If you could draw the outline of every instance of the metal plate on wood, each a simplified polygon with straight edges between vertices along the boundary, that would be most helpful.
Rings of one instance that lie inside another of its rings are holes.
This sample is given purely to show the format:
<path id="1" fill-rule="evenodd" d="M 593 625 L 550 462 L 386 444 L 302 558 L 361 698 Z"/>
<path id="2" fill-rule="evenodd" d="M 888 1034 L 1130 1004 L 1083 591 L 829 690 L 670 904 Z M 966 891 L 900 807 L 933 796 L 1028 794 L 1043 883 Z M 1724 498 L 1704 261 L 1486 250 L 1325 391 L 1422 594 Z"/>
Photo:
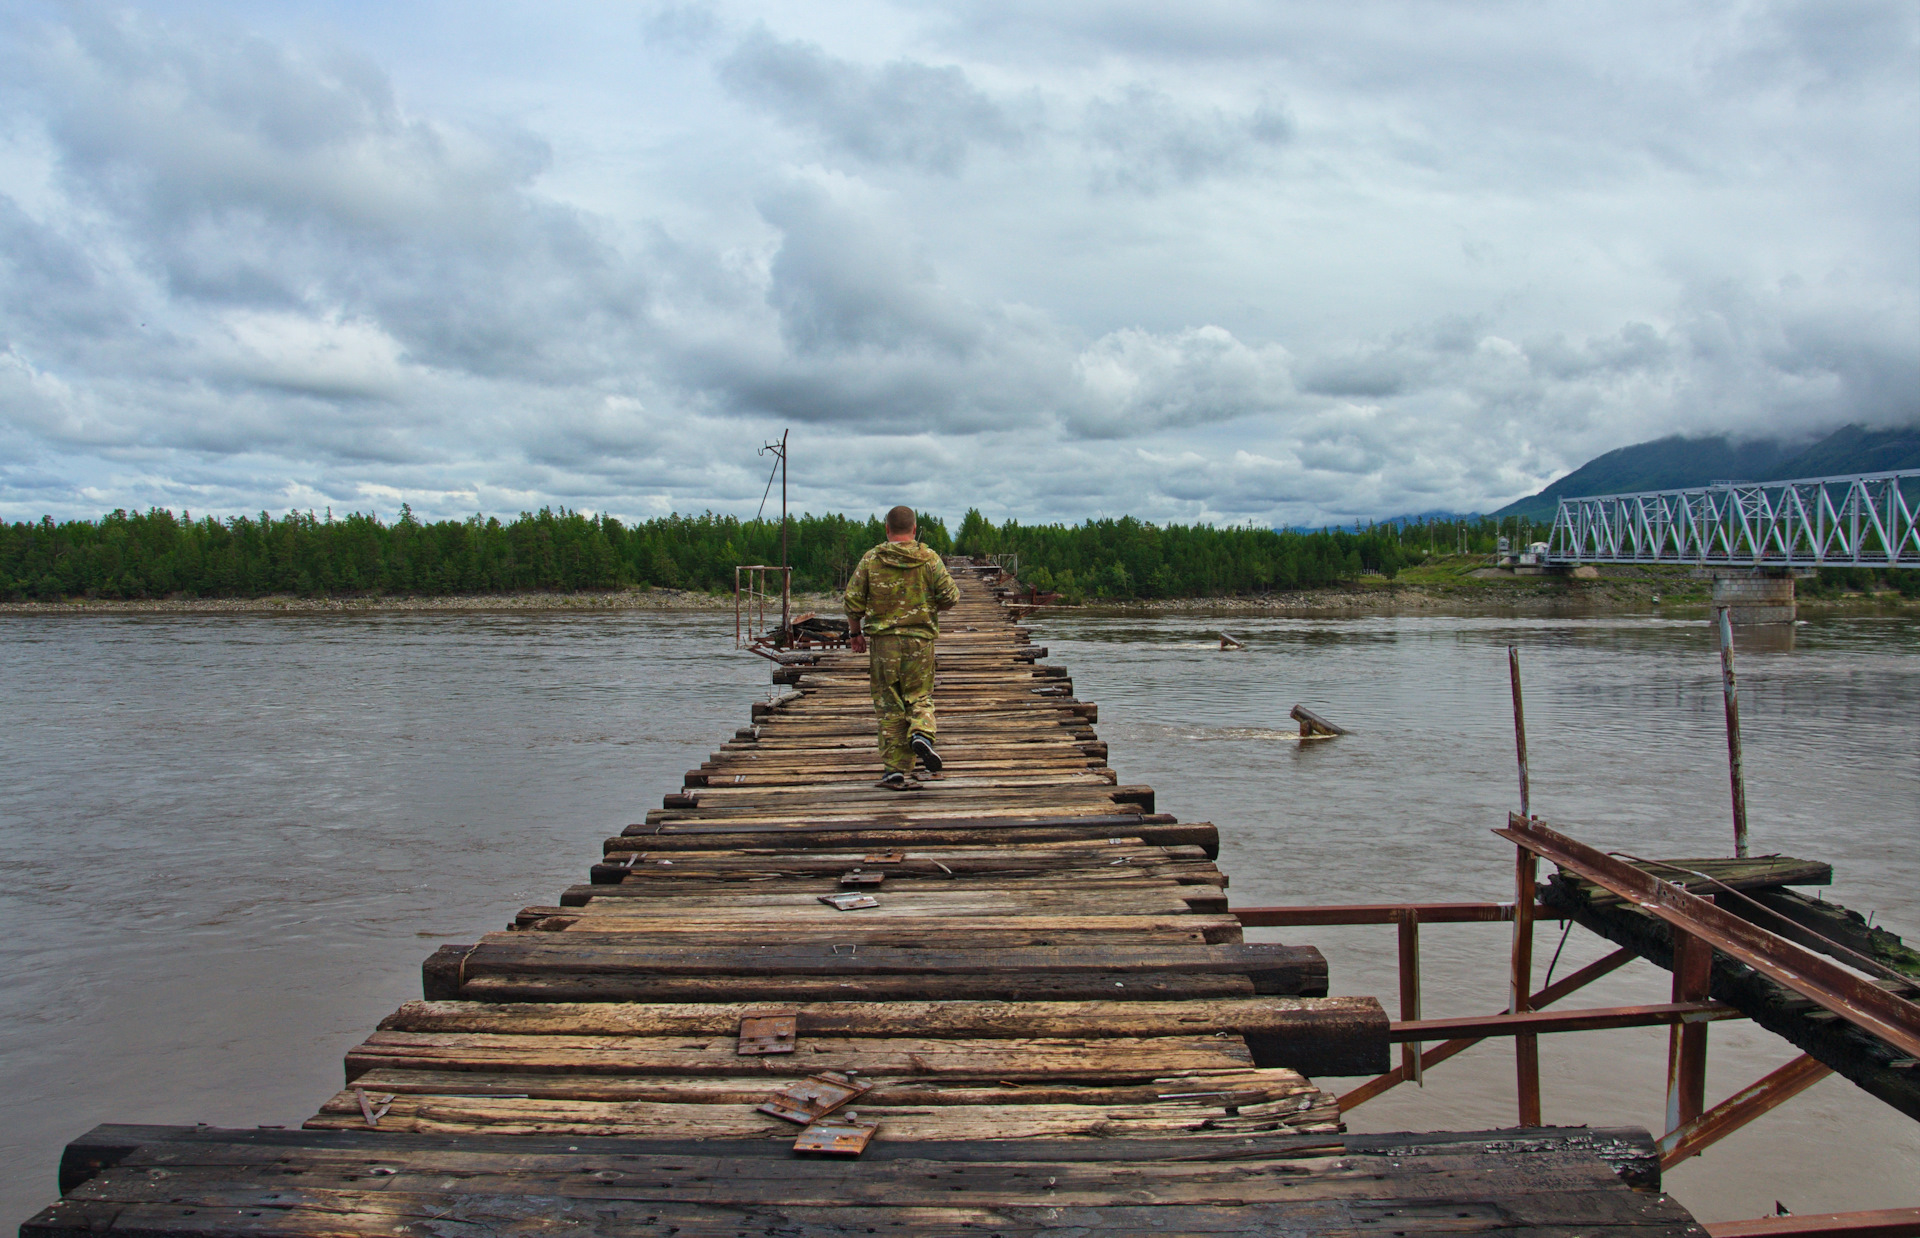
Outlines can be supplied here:
<path id="1" fill-rule="evenodd" d="M 870 873 L 856 869 L 842 874 L 839 879 L 839 884 L 844 887 L 877 887 L 884 882 L 886 874 L 879 872 Z"/>
<path id="2" fill-rule="evenodd" d="M 905 851 L 892 851 L 888 852 L 874 853 L 863 856 L 863 863 L 902 863 L 905 859 Z"/>
<path id="3" fill-rule="evenodd" d="M 871 1123 L 862 1124 L 837 1119 L 831 1122 L 816 1122 L 802 1131 L 793 1146 L 794 1152 L 857 1157 L 862 1153 L 877 1131 L 877 1124 Z"/>
<path id="4" fill-rule="evenodd" d="M 762 1055 L 787 1054 L 795 1052 L 797 1033 L 797 1015 L 773 1015 L 746 1016 L 741 1019 L 736 1055 Z"/>
<path id="5" fill-rule="evenodd" d="M 758 1111 L 803 1125 L 811 1123 L 867 1091 L 872 1085 L 856 1081 L 838 1072 L 824 1071 L 774 1091 L 769 1100 L 758 1106 Z"/>
<path id="6" fill-rule="evenodd" d="M 878 900 L 869 895 L 854 893 L 843 893 L 818 896 L 820 901 L 844 911 L 879 907 Z"/>

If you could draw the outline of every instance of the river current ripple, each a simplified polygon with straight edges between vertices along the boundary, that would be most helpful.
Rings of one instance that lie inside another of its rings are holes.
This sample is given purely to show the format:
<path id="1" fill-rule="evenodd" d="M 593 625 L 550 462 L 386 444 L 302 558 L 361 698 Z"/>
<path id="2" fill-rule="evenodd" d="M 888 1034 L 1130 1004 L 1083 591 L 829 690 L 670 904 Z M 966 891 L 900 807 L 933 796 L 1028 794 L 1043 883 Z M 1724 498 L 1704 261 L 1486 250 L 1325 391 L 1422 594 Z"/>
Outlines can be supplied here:
<path id="1" fill-rule="evenodd" d="M 1 617 L 0 876 L 0 1223 L 13 1224 L 53 1198 L 61 1144 L 99 1121 L 295 1125 L 339 1084 L 341 1055 L 418 986 L 418 963 L 437 942 L 469 939 L 579 880 L 599 841 L 653 807 L 769 693 L 765 662 L 733 650 L 730 616 L 538 613 Z M 1522 649 L 1536 813 L 1604 847 L 1650 856 L 1724 855 L 1731 847 L 1717 655 L 1705 623 L 1654 618 L 1371 617 L 1304 619 L 1072 614 L 1036 622 L 1036 637 L 1095 702 L 1121 781 L 1154 784 L 1161 810 L 1220 824 L 1235 904 L 1509 899 L 1511 848 L 1488 833 L 1517 802 L 1504 646 Z M 1754 849 L 1832 861 L 1837 880 L 1827 895 L 1920 939 L 1920 621 L 1851 616 L 1738 638 Z M 1834 1077 L 1667 1176 L 1671 1190 L 1704 1218 L 1907 1205 L 1920 1178 L 1920 1126 Z M 1541 1039 L 1547 1121 L 1658 1126 L 1665 1032 L 1624 1029 Z M 1490 1041 L 1350 1114 L 1354 1130 L 1486 1128 L 1514 1121 L 1511 1052 Z M 1505 1004 L 1503 925 L 1431 926 L 1422 937 L 1427 1017 L 1482 1013 Z M 1314 941 L 1329 955 L 1336 993 L 1396 994 L 1392 931 L 1369 927 L 1253 932 L 1252 938 Z M 1784 1042 L 1737 1022 L 1713 1026 L 1709 1103 L 1794 1056 Z M 1598 1006 L 1666 1000 L 1666 974 L 1636 963 L 1574 999 Z M 1353 730 L 1338 741 L 1297 744 L 1286 714 L 1299 701 Z M 1556 974 L 1604 954 L 1603 943 L 1574 930 Z M 1537 953 L 1543 975 L 1558 935 L 1543 927 Z M 1218 625 L 1246 643 L 1244 653 L 1217 650 Z"/>

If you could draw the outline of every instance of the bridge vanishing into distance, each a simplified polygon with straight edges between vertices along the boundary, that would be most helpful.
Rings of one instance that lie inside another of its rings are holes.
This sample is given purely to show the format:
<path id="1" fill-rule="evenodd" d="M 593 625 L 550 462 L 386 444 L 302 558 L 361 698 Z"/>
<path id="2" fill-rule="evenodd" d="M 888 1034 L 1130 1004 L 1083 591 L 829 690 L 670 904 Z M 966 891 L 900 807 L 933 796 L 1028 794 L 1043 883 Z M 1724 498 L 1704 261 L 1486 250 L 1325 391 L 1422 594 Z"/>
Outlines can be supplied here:
<path id="1" fill-rule="evenodd" d="M 1759 483 L 1725 482 L 1696 488 L 1560 499 L 1544 558 L 1547 565 L 1615 564 L 1668 564 L 1727 569 L 1807 569 L 1823 567 L 1920 568 L 1920 469 Z"/>

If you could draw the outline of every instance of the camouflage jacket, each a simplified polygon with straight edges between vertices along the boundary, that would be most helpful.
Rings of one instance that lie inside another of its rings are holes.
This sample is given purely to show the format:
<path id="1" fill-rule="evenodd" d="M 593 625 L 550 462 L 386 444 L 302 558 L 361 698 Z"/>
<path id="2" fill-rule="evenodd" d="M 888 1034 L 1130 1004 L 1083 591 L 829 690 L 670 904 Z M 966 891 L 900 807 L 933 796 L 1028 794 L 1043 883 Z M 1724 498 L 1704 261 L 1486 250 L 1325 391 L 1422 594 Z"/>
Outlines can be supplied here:
<path id="1" fill-rule="evenodd" d="M 916 541 L 883 543 L 866 553 L 857 566 L 843 596 L 848 616 L 863 616 L 863 630 L 871 635 L 893 634 L 935 639 L 938 635 L 938 611 L 949 609 L 958 602 L 959 592 L 938 553 Z"/>

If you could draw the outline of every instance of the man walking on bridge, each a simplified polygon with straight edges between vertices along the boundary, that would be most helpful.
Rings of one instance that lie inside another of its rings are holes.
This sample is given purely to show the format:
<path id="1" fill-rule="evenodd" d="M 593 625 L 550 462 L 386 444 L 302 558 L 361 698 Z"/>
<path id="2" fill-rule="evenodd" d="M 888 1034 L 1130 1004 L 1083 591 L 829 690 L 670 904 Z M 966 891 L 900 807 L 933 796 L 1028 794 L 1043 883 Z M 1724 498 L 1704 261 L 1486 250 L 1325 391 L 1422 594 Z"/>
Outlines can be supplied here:
<path id="1" fill-rule="evenodd" d="M 912 509 L 897 505 L 886 514 L 886 541 L 863 555 L 844 593 L 852 651 L 869 653 L 871 694 L 878 721 L 878 747 L 886 771 L 877 786 L 902 791 L 918 788 L 912 772 L 916 755 L 929 771 L 938 772 L 943 763 L 934 746 L 936 727 L 932 697 L 939 612 L 957 604 L 959 592 L 938 554 L 917 540 L 917 519 Z"/>

